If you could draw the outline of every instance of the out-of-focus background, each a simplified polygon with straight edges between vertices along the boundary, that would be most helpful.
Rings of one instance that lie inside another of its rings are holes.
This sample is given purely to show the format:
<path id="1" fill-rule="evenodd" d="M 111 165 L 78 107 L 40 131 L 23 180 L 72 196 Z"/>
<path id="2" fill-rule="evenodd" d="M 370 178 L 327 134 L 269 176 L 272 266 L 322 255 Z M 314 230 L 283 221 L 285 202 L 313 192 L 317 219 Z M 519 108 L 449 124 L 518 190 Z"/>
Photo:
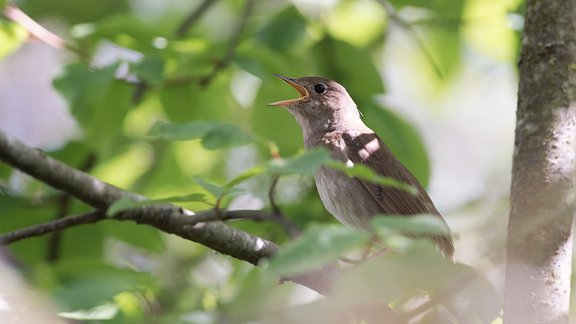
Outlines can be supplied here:
<path id="1" fill-rule="evenodd" d="M 192 178 L 197 175 L 210 182 L 223 183 L 257 163 L 271 158 L 268 146 L 257 143 L 213 150 L 198 141 L 175 142 L 152 140 L 146 134 L 156 122 L 223 121 L 276 144 L 282 157 L 290 157 L 303 148 L 300 132 L 294 119 L 283 109 L 267 107 L 265 103 L 295 97 L 295 92 L 273 77 L 272 72 L 292 76 L 321 75 L 341 82 L 357 102 L 366 123 L 382 136 L 396 154 L 423 183 L 455 234 L 456 260 L 475 269 L 501 294 L 504 244 L 513 142 L 519 40 L 523 22 L 523 1 L 459 0 L 455 1 L 385 0 L 201 1 L 81 1 L 60 0 L 54 1 L 15 1 L 19 9 L 70 45 L 50 46 L 42 36 L 30 35 L 41 28 L 30 24 L 24 27 L 5 17 L 0 22 L 0 129 L 78 168 L 84 167 L 93 175 L 114 185 L 155 198 L 205 192 Z M 256 287 L 252 266 L 226 256 L 216 255 L 204 247 L 139 225 L 105 222 L 64 231 L 56 245 L 49 236 L 22 241 L 9 247 L 30 286 L 36 287 L 65 317 L 107 319 L 114 321 L 144 321 L 204 323 L 248 321 L 254 314 L 306 303 L 319 297 L 306 289 L 288 284 L 271 291 L 264 304 L 242 303 L 246 295 L 264 293 Z M 60 194 L 1 164 L 0 229 L 4 232 L 53 219 L 62 209 Z M 314 223 L 334 222 L 320 204 L 311 178 L 295 175 L 281 178 L 276 191 L 278 203 L 288 217 L 305 229 Z M 247 191 L 226 201 L 230 209 L 268 209 L 267 192 L 271 178 L 260 176 L 241 185 Z M 282 244 L 288 237 L 276 224 L 246 222 L 235 224 L 242 229 Z M 11 314 L 11 301 L 0 293 L 0 314 Z M 84 212 L 87 207 L 72 201 L 65 214 Z M 184 204 L 187 209 L 201 210 L 209 207 L 195 202 Z"/>

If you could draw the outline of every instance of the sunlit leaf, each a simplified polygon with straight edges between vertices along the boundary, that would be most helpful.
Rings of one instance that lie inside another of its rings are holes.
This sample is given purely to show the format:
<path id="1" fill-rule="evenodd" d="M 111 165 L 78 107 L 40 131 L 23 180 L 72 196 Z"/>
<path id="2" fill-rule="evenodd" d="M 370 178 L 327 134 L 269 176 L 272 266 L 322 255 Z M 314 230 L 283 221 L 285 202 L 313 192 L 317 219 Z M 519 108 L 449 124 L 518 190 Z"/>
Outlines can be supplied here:
<path id="1" fill-rule="evenodd" d="M 450 232 L 444 221 L 438 216 L 426 214 L 420 215 L 403 216 L 387 215 L 376 215 L 372 220 L 373 227 L 378 231 L 381 229 L 412 233 L 417 234 L 449 235 Z"/>
<path id="2" fill-rule="evenodd" d="M 20 25 L 16 23 L 4 20 L 0 20 L 0 59 L 8 55 L 19 48 L 26 39 L 28 33 L 25 28 Z M 5 6 L 0 5 L 0 9 Z"/>
<path id="3" fill-rule="evenodd" d="M 225 147 L 240 146 L 248 144 L 253 140 L 253 136 L 237 126 L 216 121 L 194 121 L 187 123 L 171 123 L 159 122 L 154 125 L 148 134 L 152 138 L 160 138 L 169 140 L 178 141 L 197 139 L 201 139 L 204 147 L 208 149 L 216 149 Z"/>
<path id="4" fill-rule="evenodd" d="M 320 267 L 331 261 L 338 259 L 345 251 L 362 246 L 369 240 L 369 234 L 365 231 L 349 229 L 340 225 L 329 225 L 325 226 L 318 226 L 310 228 L 303 233 L 298 239 L 288 244 L 282 249 L 281 253 L 273 258 L 270 262 L 269 269 L 273 272 L 282 275 L 296 274 Z"/>
<path id="5" fill-rule="evenodd" d="M 298 174 L 311 176 L 315 174 L 321 166 L 330 160 L 330 155 L 326 149 L 312 149 L 297 157 L 288 159 L 274 160 L 271 161 L 269 167 L 269 171 L 276 174 Z"/>
<path id="6" fill-rule="evenodd" d="M 373 183 L 395 188 L 403 190 L 412 194 L 418 194 L 418 189 L 410 185 L 402 182 L 390 177 L 386 177 L 376 174 L 373 170 L 366 166 L 361 164 L 356 164 L 352 166 L 348 166 L 341 162 L 332 160 L 326 163 L 329 167 L 342 172 L 348 175 L 346 176 L 359 178 Z"/>

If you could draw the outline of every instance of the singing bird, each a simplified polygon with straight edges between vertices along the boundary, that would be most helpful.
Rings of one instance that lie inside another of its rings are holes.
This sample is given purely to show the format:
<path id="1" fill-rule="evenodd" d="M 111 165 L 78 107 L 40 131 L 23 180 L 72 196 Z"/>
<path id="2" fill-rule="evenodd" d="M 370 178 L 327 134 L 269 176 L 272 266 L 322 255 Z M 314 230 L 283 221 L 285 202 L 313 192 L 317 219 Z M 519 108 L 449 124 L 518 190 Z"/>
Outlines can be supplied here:
<path id="1" fill-rule="evenodd" d="M 319 77 L 290 78 L 278 74 L 274 75 L 298 91 L 299 98 L 270 103 L 271 106 L 283 106 L 293 115 L 301 128 L 306 149 L 324 147 L 330 152 L 333 159 L 343 162 L 350 166 L 359 163 L 369 167 L 379 175 L 392 178 L 417 188 L 417 195 L 397 188 L 372 183 L 362 179 L 349 177 L 339 171 L 323 166 L 315 176 L 316 186 L 325 208 L 340 222 L 351 227 L 366 228 L 374 215 L 379 214 L 406 216 L 420 214 L 431 214 L 439 217 L 448 228 L 445 222 L 421 184 L 393 154 L 384 142 L 368 127 L 362 121 L 357 106 L 344 87 L 335 81 Z M 451 235 L 437 235 L 431 237 L 446 257 L 452 258 L 454 251 Z M 411 236 L 418 235 L 406 233 Z"/>

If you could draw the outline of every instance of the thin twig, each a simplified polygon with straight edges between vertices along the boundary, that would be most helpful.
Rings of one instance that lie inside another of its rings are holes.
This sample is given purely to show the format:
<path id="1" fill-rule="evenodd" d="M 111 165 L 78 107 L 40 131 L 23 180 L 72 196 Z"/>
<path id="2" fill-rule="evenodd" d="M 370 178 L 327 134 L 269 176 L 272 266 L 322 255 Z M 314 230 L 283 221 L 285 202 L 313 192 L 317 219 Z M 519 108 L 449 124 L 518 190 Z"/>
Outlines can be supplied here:
<path id="1" fill-rule="evenodd" d="M 21 25 L 32 35 L 48 45 L 58 49 L 66 49 L 76 54 L 81 58 L 87 61 L 90 61 L 88 54 L 83 50 L 68 43 L 62 38 L 51 32 L 38 23 L 21 10 L 15 5 L 10 3 L 5 6 L 4 11 L 4 15 L 11 20 Z"/>
<path id="2" fill-rule="evenodd" d="M 207 86 L 219 72 L 228 66 L 234 57 L 237 48 L 240 42 L 240 39 L 245 28 L 248 20 L 252 13 L 256 2 L 255 0 L 246 0 L 246 3 L 244 9 L 234 33 L 231 38 L 227 49 L 225 54 L 221 60 L 217 61 L 210 73 L 200 80 L 199 84 L 202 86 Z"/>
<path id="3" fill-rule="evenodd" d="M 60 252 L 61 236 L 61 231 L 56 231 L 52 233 L 49 239 L 47 250 L 47 262 L 51 263 L 56 261 L 59 257 Z M 64 218 L 67 214 L 68 216 L 71 203 L 71 196 L 66 193 L 62 193 L 58 200 L 58 210 L 55 216 L 55 219 L 59 219 Z M 85 160 L 80 167 L 81 171 L 87 172 L 93 167 L 96 162 L 96 154 L 92 152 L 88 154 Z"/>
<path id="4" fill-rule="evenodd" d="M 98 210 L 78 215 L 61 218 L 45 223 L 14 231 L 4 234 L 0 236 L 0 245 L 6 245 L 25 239 L 33 237 L 40 236 L 72 227 L 84 224 L 95 223 L 107 218 L 104 211 Z"/>
<path id="5" fill-rule="evenodd" d="M 282 213 L 275 201 L 275 189 L 280 178 L 280 176 L 278 175 L 273 175 L 269 190 L 268 191 L 268 197 L 271 208 L 274 214 L 276 214 L 281 215 Z"/>
<path id="6" fill-rule="evenodd" d="M 182 22 L 174 33 L 176 38 L 182 38 L 201 17 L 212 5 L 216 3 L 216 0 L 204 0 L 201 4 L 195 7 L 190 13 Z"/>
<path id="7" fill-rule="evenodd" d="M 377 0 L 383 7 L 387 14 L 390 21 L 394 23 L 405 30 L 415 41 L 418 46 L 426 58 L 430 63 L 437 75 L 440 79 L 444 79 L 443 73 L 439 65 L 434 58 L 430 52 L 427 48 L 423 41 L 410 23 L 404 20 L 397 15 L 394 7 L 386 0 Z"/>
<path id="8" fill-rule="evenodd" d="M 286 232 L 290 237 L 296 237 L 301 233 L 301 229 L 294 223 L 284 216 L 284 215 L 278 206 L 275 201 L 275 190 L 280 177 L 279 175 L 273 175 L 272 180 L 268 193 L 269 202 L 273 213 L 274 220 L 282 226 Z"/>

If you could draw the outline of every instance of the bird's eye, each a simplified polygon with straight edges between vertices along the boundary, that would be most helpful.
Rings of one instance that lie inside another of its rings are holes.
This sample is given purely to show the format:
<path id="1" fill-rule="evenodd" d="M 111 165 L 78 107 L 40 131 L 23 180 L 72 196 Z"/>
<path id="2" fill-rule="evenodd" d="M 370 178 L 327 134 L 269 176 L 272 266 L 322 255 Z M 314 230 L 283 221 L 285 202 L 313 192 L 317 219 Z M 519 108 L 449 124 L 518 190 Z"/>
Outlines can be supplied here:
<path id="1" fill-rule="evenodd" d="M 314 85 L 314 89 L 316 93 L 321 94 L 325 93 L 327 89 L 325 85 L 321 83 Z"/>

